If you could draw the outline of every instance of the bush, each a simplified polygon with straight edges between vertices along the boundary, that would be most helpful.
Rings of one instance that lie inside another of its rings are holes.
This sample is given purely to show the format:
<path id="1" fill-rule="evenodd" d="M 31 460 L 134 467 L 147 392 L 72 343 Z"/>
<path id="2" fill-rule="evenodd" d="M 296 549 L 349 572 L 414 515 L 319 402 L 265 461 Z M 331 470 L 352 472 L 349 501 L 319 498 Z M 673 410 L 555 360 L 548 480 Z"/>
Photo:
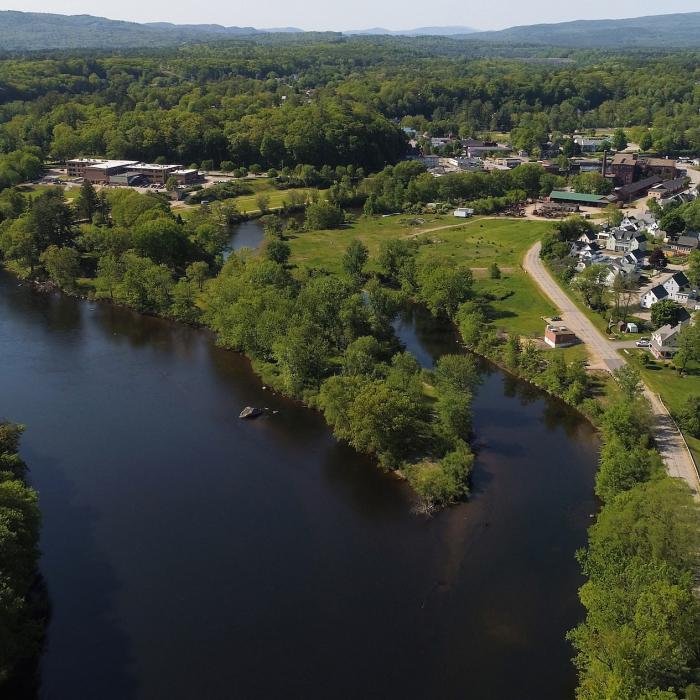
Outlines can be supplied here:
<path id="1" fill-rule="evenodd" d="M 305 225 L 308 230 L 315 230 L 336 229 L 340 227 L 344 221 L 344 215 L 341 208 L 328 202 L 318 202 L 310 205 L 307 209 L 306 214 Z"/>

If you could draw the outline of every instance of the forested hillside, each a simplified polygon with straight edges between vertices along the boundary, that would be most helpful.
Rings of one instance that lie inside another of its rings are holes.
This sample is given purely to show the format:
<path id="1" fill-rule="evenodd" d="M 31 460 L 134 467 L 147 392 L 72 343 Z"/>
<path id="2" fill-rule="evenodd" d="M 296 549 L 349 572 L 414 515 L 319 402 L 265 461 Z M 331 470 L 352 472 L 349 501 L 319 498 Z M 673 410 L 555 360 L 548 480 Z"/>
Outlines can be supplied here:
<path id="1" fill-rule="evenodd" d="M 355 165 L 376 171 L 404 156 L 407 142 L 401 125 L 435 136 L 451 134 L 465 137 L 505 131 L 515 146 L 534 152 L 550 135 L 597 127 L 631 129 L 631 136 L 641 139 L 649 128 L 650 148 L 669 154 L 700 151 L 700 71 L 697 53 L 665 55 L 571 54 L 569 63 L 439 57 L 428 55 L 421 40 L 358 37 L 335 40 L 311 37 L 268 44 L 250 40 L 227 44 L 112 55 L 84 53 L 70 56 L 48 54 L 31 60 L 12 58 L 0 62 L 0 150 L 7 152 L 34 147 L 49 158 L 63 159 L 82 154 L 149 160 L 160 158 L 185 164 L 230 161 L 236 166 Z"/>

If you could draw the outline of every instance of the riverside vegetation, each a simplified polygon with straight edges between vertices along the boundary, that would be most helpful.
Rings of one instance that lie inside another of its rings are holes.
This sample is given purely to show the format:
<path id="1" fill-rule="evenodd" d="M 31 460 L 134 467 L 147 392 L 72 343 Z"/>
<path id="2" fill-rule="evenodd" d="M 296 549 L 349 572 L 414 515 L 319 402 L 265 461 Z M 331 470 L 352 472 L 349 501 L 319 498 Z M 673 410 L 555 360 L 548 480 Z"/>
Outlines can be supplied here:
<path id="1" fill-rule="evenodd" d="M 27 466 L 18 454 L 18 443 L 24 427 L 0 421 L 0 688 L 7 688 L 11 693 L 16 680 L 15 675 L 21 666 L 33 663 L 40 652 L 46 614 L 45 607 L 45 598 L 37 570 L 39 551 L 40 516 L 37 494 L 27 483 Z"/>

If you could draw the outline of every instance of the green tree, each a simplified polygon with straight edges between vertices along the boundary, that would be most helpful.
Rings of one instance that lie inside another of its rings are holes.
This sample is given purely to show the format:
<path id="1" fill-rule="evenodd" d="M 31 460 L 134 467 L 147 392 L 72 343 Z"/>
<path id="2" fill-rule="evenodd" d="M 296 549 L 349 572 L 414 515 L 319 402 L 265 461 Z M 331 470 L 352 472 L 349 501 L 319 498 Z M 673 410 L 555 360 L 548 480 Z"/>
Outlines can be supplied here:
<path id="1" fill-rule="evenodd" d="M 343 212 L 339 207 L 328 202 L 321 201 L 312 204 L 307 208 L 306 213 L 305 225 L 308 230 L 315 230 L 336 229 L 340 227 L 344 219 Z"/>
<path id="2" fill-rule="evenodd" d="M 80 218 L 92 221 L 94 215 L 98 210 L 99 202 L 97 192 L 92 184 L 89 180 L 85 180 L 81 186 L 79 194 L 75 201 L 75 208 Z"/>
<path id="3" fill-rule="evenodd" d="M 679 334 L 677 342 L 677 352 L 673 359 L 673 361 L 680 374 L 684 374 L 689 362 L 700 362 L 700 327 L 695 323 L 685 327 Z"/>
<path id="4" fill-rule="evenodd" d="M 693 251 L 688 258 L 688 265 L 685 271 L 687 278 L 694 287 L 700 287 L 700 251 Z"/>
<path id="5" fill-rule="evenodd" d="M 48 247 L 40 257 L 40 261 L 44 267 L 51 280 L 61 288 L 71 291 L 75 289 L 75 282 L 80 270 L 80 260 L 78 252 L 75 249 L 66 247 L 60 248 L 54 245 Z"/>
<path id="6" fill-rule="evenodd" d="M 700 438 L 700 396 L 696 395 L 691 395 L 686 399 L 677 415 L 678 422 L 683 430 L 695 438 Z"/>
<path id="7" fill-rule="evenodd" d="M 364 268 L 367 262 L 369 255 L 368 249 L 361 241 L 354 239 L 349 244 L 343 256 L 342 261 L 343 269 L 358 286 L 364 281 Z"/>
<path id="8" fill-rule="evenodd" d="M 195 284 L 200 292 L 203 290 L 204 283 L 208 278 L 210 274 L 210 267 L 205 261 L 196 261 L 187 266 L 185 273 L 188 280 Z"/>
<path id="9" fill-rule="evenodd" d="M 267 193 L 263 192 L 259 192 L 256 196 L 255 201 L 256 201 L 256 205 L 261 213 L 265 214 L 269 211 L 270 197 Z"/>
<path id="10" fill-rule="evenodd" d="M 279 240 L 268 240 L 265 245 L 265 254 L 267 258 L 279 264 L 284 265 L 287 263 L 291 254 L 291 249 L 289 245 L 283 241 Z"/>
<path id="11" fill-rule="evenodd" d="M 472 296 L 473 276 L 470 268 L 461 265 L 448 267 L 438 266 L 427 263 L 420 267 L 418 277 L 420 298 L 435 316 L 453 317 L 456 313 L 459 306 Z"/>
<path id="12" fill-rule="evenodd" d="M 94 282 L 96 287 L 98 298 L 107 295 L 113 300 L 115 291 L 122 278 L 123 270 L 119 258 L 110 253 L 101 257 L 98 262 L 97 275 Z"/>
<path id="13" fill-rule="evenodd" d="M 674 301 L 665 299 L 654 304 L 651 309 L 651 323 L 655 330 L 665 325 L 677 326 L 683 310 L 681 306 Z"/>
<path id="14" fill-rule="evenodd" d="M 612 147 L 617 151 L 622 151 L 626 149 L 628 144 L 627 137 L 624 130 L 619 128 L 614 131 L 612 142 Z"/>
<path id="15" fill-rule="evenodd" d="M 360 390 L 348 411 L 350 427 L 350 444 L 361 452 L 377 455 L 380 463 L 385 469 L 396 469 L 403 459 L 409 456 L 422 441 L 425 431 L 423 409 L 420 403 L 398 390 L 388 387 L 384 382 L 375 381 L 366 385 Z"/>

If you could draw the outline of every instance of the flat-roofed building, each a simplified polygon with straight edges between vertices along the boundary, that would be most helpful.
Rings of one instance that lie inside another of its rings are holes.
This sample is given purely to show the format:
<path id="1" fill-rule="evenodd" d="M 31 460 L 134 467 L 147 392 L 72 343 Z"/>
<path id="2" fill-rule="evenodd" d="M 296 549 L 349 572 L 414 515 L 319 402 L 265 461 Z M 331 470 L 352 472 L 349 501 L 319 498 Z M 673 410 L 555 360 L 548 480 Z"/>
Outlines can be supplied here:
<path id="1" fill-rule="evenodd" d="M 203 179 L 200 175 L 198 169 L 180 169 L 173 171 L 171 175 L 177 179 L 179 185 L 187 185 L 198 182 Z"/>
<path id="2" fill-rule="evenodd" d="M 127 168 L 128 173 L 132 175 L 140 175 L 144 178 L 151 184 L 156 184 L 165 185 L 170 176 L 177 171 L 182 170 L 182 166 L 171 164 L 167 165 L 142 163 L 129 164 Z"/>
<path id="3" fill-rule="evenodd" d="M 545 332 L 544 342 L 549 346 L 555 349 L 573 346 L 579 342 L 577 336 L 565 326 L 560 326 L 548 325 Z"/>
<path id="4" fill-rule="evenodd" d="M 83 177 L 94 184 L 107 184 L 112 176 L 120 174 L 126 171 L 128 167 L 137 163 L 139 161 L 127 160 L 106 160 L 96 162 L 89 165 L 84 169 Z"/>
<path id="5" fill-rule="evenodd" d="M 74 158 L 66 161 L 67 173 L 69 177 L 84 177 L 86 168 L 99 163 L 104 162 L 103 159 L 93 158 Z"/>

